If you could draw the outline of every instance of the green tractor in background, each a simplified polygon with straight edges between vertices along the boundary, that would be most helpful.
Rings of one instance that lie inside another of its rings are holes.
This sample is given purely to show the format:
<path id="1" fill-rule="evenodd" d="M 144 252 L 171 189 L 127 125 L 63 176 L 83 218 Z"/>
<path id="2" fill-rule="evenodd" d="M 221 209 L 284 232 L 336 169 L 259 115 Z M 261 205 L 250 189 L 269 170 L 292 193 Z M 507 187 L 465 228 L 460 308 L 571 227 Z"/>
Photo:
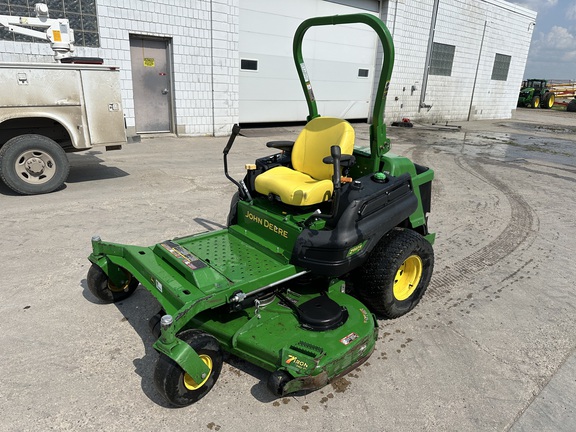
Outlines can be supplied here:
<path id="1" fill-rule="evenodd" d="M 555 93 L 549 90 L 547 80 L 541 79 L 530 79 L 523 82 L 518 99 L 518 107 L 539 108 L 549 109 L 552 108 L 555 102 Z"/>

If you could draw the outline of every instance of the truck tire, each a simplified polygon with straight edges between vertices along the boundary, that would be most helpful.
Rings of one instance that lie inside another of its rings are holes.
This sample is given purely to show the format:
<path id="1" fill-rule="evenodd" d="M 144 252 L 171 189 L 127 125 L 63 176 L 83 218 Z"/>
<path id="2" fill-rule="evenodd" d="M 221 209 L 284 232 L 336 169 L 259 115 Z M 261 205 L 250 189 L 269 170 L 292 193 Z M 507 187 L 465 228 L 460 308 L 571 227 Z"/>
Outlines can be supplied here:
<path id="1" fill-rule="evenodd" d="M 60 188 L 67 179 L 69 172 L 69 161 L 62 147 L 51 139 L 41 135 L 33 134 L 28 134 L 15 137 L 6 142 L 0 149 L 0 177 L 8 187 L 19 194 L 28 195 L 48 193 Z"/>
<path id="2" fill-rule="evenodd" d="M 567 111 L 570 112 L 576 112 L 576 99 L 574 99 L 570 101 L 567 106 Z"/>

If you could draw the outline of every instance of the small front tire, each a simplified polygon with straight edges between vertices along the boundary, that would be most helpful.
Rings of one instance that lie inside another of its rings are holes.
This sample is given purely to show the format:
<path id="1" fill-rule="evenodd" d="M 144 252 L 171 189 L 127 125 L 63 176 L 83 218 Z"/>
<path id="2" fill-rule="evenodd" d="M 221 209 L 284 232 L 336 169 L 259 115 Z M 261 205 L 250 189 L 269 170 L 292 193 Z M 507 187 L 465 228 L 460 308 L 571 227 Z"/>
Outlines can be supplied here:
<path id="1" fill-rule="evenodd" d="M 139 281 L 125 269 L 121 269 L 125 276 L 125 280 L 121 285 L 117 286 L 111 282 L 108 276 L 99 266 L 92 264 L 87 275 L 87 282 L 88 288 L 93 295 L 101 301 L 107 303 L 114 303 L 128 298 L 135 290 L 139 286 Z"/>
<path id="2" fill-rule="evenodd" d="M 370 255 L 365 263 L 353 273 L 352 280 L 357 294 L 364 303 L 374 312 L 385 318 L 397 318 L 411 311 L 418 303 L 422 297 L 430 281 L 433 269 L 434 257 L 432 246 L 423 236 L 412 230 L 396 228 L 386 234 Z"/>
<path id="3" fill-rule="evenodd" d="M 277 370 L 272 372 L 269 377 L 267 382 L 267 386 L 270 392 L 276 396 L 280 397 L 284 395 L 284 388 L 288 382 L 293 379 L 291 375 L 289 375 L 286 371 L 282 370 Z"/>
<path id="4" fill-rule="evenodd" d="M 171 406 L 178 407 L 184 407 L 193 404 L 205 396 L 215 384 L 221 372 L 223 361 L 222 351 L 216 338 L 199 330 L 193 329 L 179 333 L 178 338 L 189 344 L 194 349 L 201 359 L 210 369 L 208 376 L 200 383 L 195 383 L 189 375 L 173 360 L 161 353 L 154 374 L 154 382 L 158 391 Z"/>

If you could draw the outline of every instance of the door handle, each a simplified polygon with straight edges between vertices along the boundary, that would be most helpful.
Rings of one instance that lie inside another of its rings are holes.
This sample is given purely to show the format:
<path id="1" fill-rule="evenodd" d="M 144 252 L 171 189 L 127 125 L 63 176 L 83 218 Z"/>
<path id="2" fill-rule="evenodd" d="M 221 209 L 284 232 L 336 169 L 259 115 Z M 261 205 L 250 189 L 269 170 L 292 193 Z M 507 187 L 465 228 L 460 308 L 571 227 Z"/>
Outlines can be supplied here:
<path id="1" fill-rule="evenodd" d="M 162 90 L 162 94 L 165 95 L 169 93 L 169 90 L 166 88 Z"/>

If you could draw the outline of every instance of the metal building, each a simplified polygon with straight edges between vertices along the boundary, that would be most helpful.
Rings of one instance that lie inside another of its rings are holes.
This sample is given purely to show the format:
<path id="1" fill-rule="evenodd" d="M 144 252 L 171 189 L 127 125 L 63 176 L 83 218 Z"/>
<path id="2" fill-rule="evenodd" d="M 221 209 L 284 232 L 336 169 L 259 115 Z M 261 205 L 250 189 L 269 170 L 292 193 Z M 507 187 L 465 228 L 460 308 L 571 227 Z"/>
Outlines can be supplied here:
<path id="1" fill-rule="evenodd" d="M 515 107 L 537 13 L 501 0 L 290 0 L 196 0 L 185 2 L 176 0 L 48 0 L 51 17 L 67 17 L 75 30 L 77 43 L 76 55 L 102 57 L 106 64 L 120 66 L 122 73 L 122 93 L 127 125 L 130 133 L 172 133 L 194 135 L 223 135 L 229 133 L 232 124 L 238 122 L 268 122 L 305 120 L 306 106 L 291 59 L 291 42 L 295 29 L 303 19 L 313 16 L 363 12 L 379 15 L 389 27 L 396 45 L 396 59 L 385 116 L 388 123 L 404 117 L 431 122 L 486 118 L 508 118 Z M 321 114 L 353 119 L 368 117 L 380 54 L 375 37 L 359 24 L 345 28 L 321 28 L 307 35 L 304 52 Z M 0 51 L 3 61 L 53 61 L 49 46 L 0 30 Z M 25 16 L 32 13 L 36 0 L 0 0 L 0 14 Z"/>

